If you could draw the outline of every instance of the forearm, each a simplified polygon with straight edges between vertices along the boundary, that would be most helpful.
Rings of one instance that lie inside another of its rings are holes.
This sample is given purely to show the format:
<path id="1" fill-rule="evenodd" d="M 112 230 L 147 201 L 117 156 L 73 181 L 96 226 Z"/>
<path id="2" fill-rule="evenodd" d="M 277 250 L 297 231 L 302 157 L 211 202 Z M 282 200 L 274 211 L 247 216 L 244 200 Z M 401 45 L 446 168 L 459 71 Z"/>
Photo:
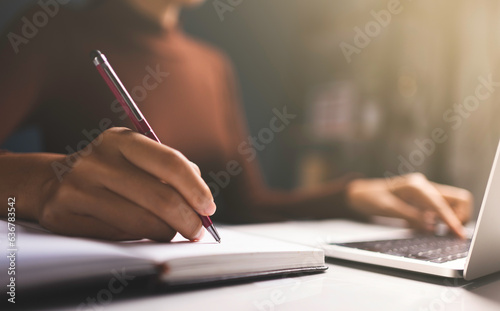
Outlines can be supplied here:
<path id="1" fill-rule="evenodd" d="M 263 187 L 239 186 L 237 182 L 225 189 L 224 194 L 224 200 L 228 205 L 222 219 L 220 220 L 235 223 L 280 221 L 294 219 L 316 219 L 339 218 L 365 219 L 365 217 L 351 208 L 346 200 L 346 189 L 349 182 L 359 176 L 355 175 L 350 175 L 312 189 L 297 190 L 291 191 L 274 190 Z"/>
<path id="2" fill-rule="evenodd" d="M 38 212 L 45 201 L 51 189 L 51 185 L 57 180 L 55 173 L 52 168 L 53 161 L 60 161 L 64 159 L 64 155 L 43 153 L 31 154 L 22 154 L 9 153 L 0 155 L 0 200 L 7 202 L 9 197 L 16 197 L 16 216 L 21 219 L 32 220 L 38 220 Z M 0 217 L 5 217 L 7 214 L 7 208 L 0 208 Z M 0 203 L 3 207 L 8 205 Z"/>
<path id="3" fill-rule="evenodd" d="M 346 177 L 326 184 L 313 189 L 296 190 L 292 192 L 276 192 L 274 191 L 268 192 L 268 198 L 262 197 L 260 201 L 255 202 L 254 208 L 258 214 L 257 216 L 266 217 L 266 215 L 272 215 L 278 218 L 287 219 L 316 219 L 339 218 L 361 218 L 360 214 L 351 209 L 346 199 L 346 188 L 352 177 Z"/>

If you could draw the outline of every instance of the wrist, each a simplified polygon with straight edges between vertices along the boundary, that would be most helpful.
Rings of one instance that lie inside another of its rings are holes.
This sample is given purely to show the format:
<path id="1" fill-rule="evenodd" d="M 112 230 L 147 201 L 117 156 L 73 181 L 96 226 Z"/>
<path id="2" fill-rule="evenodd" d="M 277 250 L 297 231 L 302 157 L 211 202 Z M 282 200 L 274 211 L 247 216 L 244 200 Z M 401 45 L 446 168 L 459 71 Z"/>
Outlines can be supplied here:
<path id="1" fill-rule="evenodd" d="M 353 212 L 363 216 L 363 217 L 368 219 L 370 214 L 367 209 L 366 205 L 363 198 L 363 192 L 367 187 L 367 179 L 356 179 L 349 182 L 346 186 L 345 203 L 346 201 L 347 208 Z"/>
<path id="2" fill-rule="evenodd" d="M 17 218 L 21 219 L 38 221 L 41 208 L 46 201 L 49 195 L 57 185 L 58 180 L 52 168 L 52 163 L 63 160 L 65 155 L 49 154 L 42 153 L 36 154 L 13 154 L 2 155 L 0 158 L 0 171 L 2 171 L 2 176 L 0 176 L 0 198 L 6 200 L 10 197 L 15 197 L 16 201 L 16 214 Z M 0 215 L 3 217 L 7 210 L 2 208 Z"/>

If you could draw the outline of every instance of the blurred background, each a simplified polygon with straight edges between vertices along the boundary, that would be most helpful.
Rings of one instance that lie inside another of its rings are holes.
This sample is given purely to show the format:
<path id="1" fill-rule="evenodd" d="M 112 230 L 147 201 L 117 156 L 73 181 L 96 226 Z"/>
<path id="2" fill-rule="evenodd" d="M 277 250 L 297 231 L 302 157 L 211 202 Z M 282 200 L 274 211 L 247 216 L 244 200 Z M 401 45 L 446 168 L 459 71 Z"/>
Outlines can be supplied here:
<path id="1" fill-rule="evenodd" d="M 321 183 L 352 171 L 359 172 L 368 177 L 379 177 L 411 171 L 422 172 L 432 180 L 467 188 L 475 195 L 477 213 L 500 134 L 499 109 L 500 87 L 488 84 L 487 80 L 500 81 L 500 5 L 499 1 L 431 0 L 410 1 L 372 0 L 333 1 L 329 0 L 208 0 L 203 6 L 184 12 L 182 19 L 185 31 L 224 50 L 234 63 L 241 85 L 241 92 L 251 134 L 256 135 L 260 129 L 268 127 L 273 114 L 272 109 L 287 106 L 288 112 L 298 115 L 292 124 L 258 155 L 269 185 L 277 188 L 306 187 Z M 11 150 L 44 149 L 38 145 L 36 129 L 23 129 L 6 143 Z M 0 1 L 0 28 L 4 26 L 32 0 Z M 425 144 L 439 128 L 446 142 L 434 142 L 435 148 Z M 84 4 L 85 0 L 73 0 L 74 9 Z M 483 94 L 477 95 L 476 89 L 481 85 Z"/>

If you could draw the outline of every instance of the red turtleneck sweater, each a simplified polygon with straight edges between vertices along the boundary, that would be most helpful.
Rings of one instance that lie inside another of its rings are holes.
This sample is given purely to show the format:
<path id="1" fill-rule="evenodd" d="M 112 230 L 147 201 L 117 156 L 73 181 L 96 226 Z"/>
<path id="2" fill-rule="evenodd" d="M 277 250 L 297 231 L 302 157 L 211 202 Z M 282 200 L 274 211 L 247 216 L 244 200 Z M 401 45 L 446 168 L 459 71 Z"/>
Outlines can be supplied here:
<path id="1" fill-rule="evenodd" d="M 31 38 L 16 46 L 20 50 L 16 53 L 8 33 L 22 35 L 24 22 L 20 16 L 2 37 L 0 47 L 0 142 L 4 141 L 16 128 L 24 124 L 37 124 L 42 130 L 47 152 L 68 153 L 77 148 L 94 129 L 100 129 L 101 120 L 110 119 L 113 126 L 130 126 L 106 85 L 100 77 L 89 58 L 89 51 L 99 49 L 105 53 L 126 87 L 132 93 L 141 109 L 162 142 L 180 151 L 200 166 L 203 176 L 214 192 L 219 209 L 214 218 L 220 221 L 237 222 L 270 221 L 294 218 L 320 218 L 354 216 L 345 203 L 344 194 L 347 178 L 335 181 L 315 190 L 299 191 L 274 191 L 266 187 L 258 164 L 251 148 L 231 66 L 224 55 L 215 48 L 191 38 L 178 29 L 163 29 L 130 8 L 120 0 L 106 0 L 80 11 L 74 11 L 64 8 Z M 31 20 L 41 8 L 37 6 L 21 15 Z M 275 126 L 280 127 L 280 119 Z"/>

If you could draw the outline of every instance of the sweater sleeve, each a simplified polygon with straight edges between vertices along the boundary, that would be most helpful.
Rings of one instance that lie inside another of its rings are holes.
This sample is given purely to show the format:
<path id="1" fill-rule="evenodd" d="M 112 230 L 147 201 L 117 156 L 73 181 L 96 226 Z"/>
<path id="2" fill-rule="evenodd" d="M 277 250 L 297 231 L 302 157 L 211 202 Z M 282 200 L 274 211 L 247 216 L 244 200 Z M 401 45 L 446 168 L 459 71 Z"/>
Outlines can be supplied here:
<path id="1" fill-rule="evenodd" d="M 221 191 L 225 205 L 225 221 L 240 223 L 245 222 L 280 221 L 290 219 L 354 218 L 364 218 L 349 208 L 346 202 L 345 193 L 346 186 L 352 180 L 361 176 L 357 174 L 351 174 L 330 182 L 314 189 L 285 191 L 269 189 L 265 183 L 256 155 L 258 151 L 253 148 L 250 142 L 247 128 L 240 104 L 235 76 L 229 63 L 225 61 L 225 77 L 227 88 L 227 131 L 232 133 L 230 149 L 234 152 L 239 169 L 227 187 Z"/>

